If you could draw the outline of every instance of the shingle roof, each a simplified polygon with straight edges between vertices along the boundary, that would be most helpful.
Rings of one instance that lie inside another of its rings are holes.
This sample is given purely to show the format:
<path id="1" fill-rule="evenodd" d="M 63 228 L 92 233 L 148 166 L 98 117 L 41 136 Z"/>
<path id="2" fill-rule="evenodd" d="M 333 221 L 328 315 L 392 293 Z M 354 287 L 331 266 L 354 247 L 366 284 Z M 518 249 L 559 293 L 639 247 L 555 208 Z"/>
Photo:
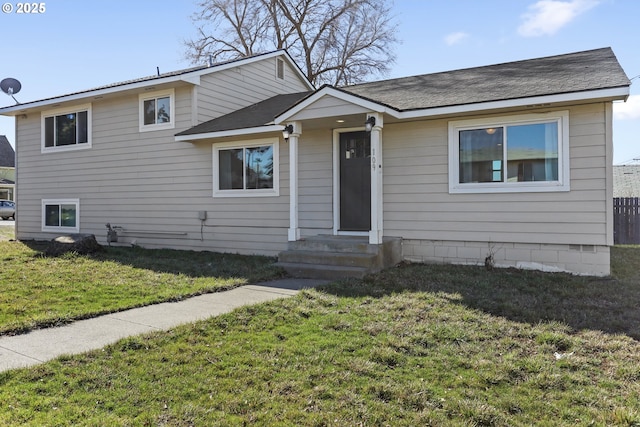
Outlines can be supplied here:
<path id="1" fill-rule="evenodd" d="M 630 82 L 617 60 L 610 47 L 587 51 L 480 67 L 366 83 L 340 88 L 344 91 L 391 107 L 400 111 L 514 99 L 628 86 Z"/>
<path id="2" fill-rule="evenodd" d="M 262 53 L 253 55 L 215 63 L 210 65 L 202 65 L 184 69 L 143 77 L 130 80 L 113 83 L 85 90 L 75 92 L 53 97 L 41 99 L 34 101 L 23 103 L 17 106 L 1 107 L 0 111 L 8 109 L 14 109 L 19 106 L 21 108 L 27 108 L 33 105 L 56 100 L 68 97 L 80 96 L 94 92 L 119 88 L 127 89 L 124 86 L 142 83 L 143 84 L 147 83 L 153 85 L 158 80 L 186 75 L 192 73 L 202 72 L 208 69 L 212 71 L 216 71 L 216 69 L 223 69 L 231 64 L 244 61 L 258 59 L 265 56 L 283 53 L 289 57 L 285 50 L 277 50 L 277 51 Z"/>
<path id="3" fill-rule="evenodd" d="M 5 135 L 0 135 L 0 167 L 15 167 L 15 152 L 13 148 L 10 144 L 8 140 Z"/>
<path id="4" fill-rule="evenodd" d="M 625 87 L 629 86 L 630 82 L 610 47 L 587 51 L 480 67 L 380 81 L 342 87 L 336 89 L 399 111 L 416 110 L 497 101 Z M 201 124 L 177 135 L 189 135 L 262 126 L 272 122 L 275 117 L 293 107 L 314 92 L 306 92 L 292 95 L 280 95 L 243 109 Z M 323 86 L 317 92 L 328 86 Z"/>
<path id="5" fill-rule="evenodd" d="M 613 183 L 614 197 L 616 198 L 629 197 L 627 198 L 636 197 L 640 197 L 640 165 L 620 165 L 613 167 Z"/>
<path id="6" fill-rule="evenodd" d="M 285 94 L 279 95 L 257 103 L 223 116 L 203 123 L 187 130 L 176 134 L 180 136 L 198 134 L 263 126 L 267 125 L 272 123 L 277 114 L 282 112 L 314 92 L 298 92 L 300 93 Z"/>

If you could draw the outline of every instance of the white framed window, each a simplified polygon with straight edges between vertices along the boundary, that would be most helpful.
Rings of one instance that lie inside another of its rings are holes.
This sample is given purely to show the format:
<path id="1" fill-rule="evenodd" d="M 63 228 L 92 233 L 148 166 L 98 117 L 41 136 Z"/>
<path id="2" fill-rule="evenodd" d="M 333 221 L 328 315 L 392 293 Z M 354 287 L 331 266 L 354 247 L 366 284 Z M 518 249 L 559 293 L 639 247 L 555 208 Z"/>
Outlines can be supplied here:
<path id="1" fill-rule="evenodd" d="M 283 59 L 281 58 L 276 58 L 276 77 L 281 80 L 284 80 L 285 68 L 285 63 Z"/>
<path id="2" fill-rule="evenodd" d="M 80 221 L 79 199 L 42 199 L 42 231 L 75 233 L 79 232 L 79 219 Z"/>
<path id="3" fill-rule="evenodd" d="M 279 196 L 279 139 L 275 137 L 248 141 L 218 144 L 213 144 L 213 197 L 234 197 Z"/>
<path id="4" fill-rule="evenodd" d="M 92 125 L 91 104 L 78 105 L 80 106 L 63 108 L 42 112 L 41 117 L 41 151 L 44 152 L 73 150 L 91 148 L 91 143 Z"/>
<path id="5" fill-rule="evenodd" d="M 175 126 L 175 92 L 173 88 L 168 90 L 145 93 L 139 95 L 139 128 L 140 132 L 168 129 L 173 129 Z"/>
<path id="6" fill-rule="evenodd" d="M 462 120 L 449 122 L 449 193 L 455 193 L 541 192 L 570 190 L 569 137 L 569 115 L 568 110 L 548 113 L 518 115 L 493 118 Z"/>

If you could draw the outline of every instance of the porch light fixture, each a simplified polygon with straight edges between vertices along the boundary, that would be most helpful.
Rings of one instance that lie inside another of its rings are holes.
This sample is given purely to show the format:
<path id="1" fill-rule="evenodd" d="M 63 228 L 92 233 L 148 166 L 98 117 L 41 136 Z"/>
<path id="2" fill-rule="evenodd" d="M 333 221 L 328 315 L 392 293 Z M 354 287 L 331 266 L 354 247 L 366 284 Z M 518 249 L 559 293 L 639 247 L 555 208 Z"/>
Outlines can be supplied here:
<path id="1" fill-rule="evenodd" d="M 284 140 L 287 141 L 292 133 L 293 133 L 293 128 L 292 124 L 288 124 L 290 125 L 285 126 L 282 131 Z"/>
<path id="2" fill-rule="evenodd" d="M 374 116 L 369 116 L 365 122 L 365 131 L 367 132 L 371 132 L 372 128 L 375 126 L 376 122 L 376 120 Z"/>

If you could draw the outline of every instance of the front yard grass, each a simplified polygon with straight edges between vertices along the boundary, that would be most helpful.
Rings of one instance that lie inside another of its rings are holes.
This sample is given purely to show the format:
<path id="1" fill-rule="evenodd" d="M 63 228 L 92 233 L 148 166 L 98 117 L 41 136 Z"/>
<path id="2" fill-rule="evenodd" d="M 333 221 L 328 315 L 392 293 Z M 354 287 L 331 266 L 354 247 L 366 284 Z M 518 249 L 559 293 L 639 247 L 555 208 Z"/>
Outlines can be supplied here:
<path id="1" fill-rule="evenodd" d="M 34 328 L 63 324 L 71 321 L 134 307 L 166 301 L 176 301 L 189 296 L 228 289 L 241 285 L 278 277 L 282 273 L 272 266 L 273 259 L 266 257 L 252 257 L 204 252 L 161 250 L 148 250 L 137 248 L 108 248 L 105 252 L 90 256 L 71 254 L 56 258 L 43 256 L 44 244 L 0 241 L 0 334 L 25 332 Z"/>
<path id="2" fill-rule="evenodd" d="M 286 426 L 531 426 L 640 426 L 640 280 L 640 248 L 613 248 L 614 276 L 603 279 L 524 271 L 436 265 L 405 265 L 359 280 L 342 281 L 283 300 L 242 308 L 218 317 L 166 331 L 125 339 L 111 346 L 82 355 L 64 357 L 36 367 L 0 373 L 0 425 L 39 425 Z M 636 268 L 620 268 L 632 261 Z"/>

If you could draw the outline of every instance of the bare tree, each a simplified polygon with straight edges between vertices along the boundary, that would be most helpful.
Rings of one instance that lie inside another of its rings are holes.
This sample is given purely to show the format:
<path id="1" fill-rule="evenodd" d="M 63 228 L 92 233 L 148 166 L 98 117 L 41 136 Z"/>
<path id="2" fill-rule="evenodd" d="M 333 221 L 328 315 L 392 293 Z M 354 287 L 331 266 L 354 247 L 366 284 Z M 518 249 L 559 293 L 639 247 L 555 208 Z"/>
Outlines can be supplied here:
<path id="1" fill-rule="evenodd" d="M 385 75 L 396 58 L 391 48 L 396 42 L 396 28 L 388 1 L 382 0 L 203 0 L 198 4 L 199 10 L 192 18 L 197 28 L 198 36 L 185 42 L 187 49 L 186 57 L 193 63 L 202 62 L 211 58 L 217 62 L 244 57 L 276 49 L 286 49 L 301 67 L 310 81 L 315 84 L 345 85 L 364 81 L 369 75 Z"/>

